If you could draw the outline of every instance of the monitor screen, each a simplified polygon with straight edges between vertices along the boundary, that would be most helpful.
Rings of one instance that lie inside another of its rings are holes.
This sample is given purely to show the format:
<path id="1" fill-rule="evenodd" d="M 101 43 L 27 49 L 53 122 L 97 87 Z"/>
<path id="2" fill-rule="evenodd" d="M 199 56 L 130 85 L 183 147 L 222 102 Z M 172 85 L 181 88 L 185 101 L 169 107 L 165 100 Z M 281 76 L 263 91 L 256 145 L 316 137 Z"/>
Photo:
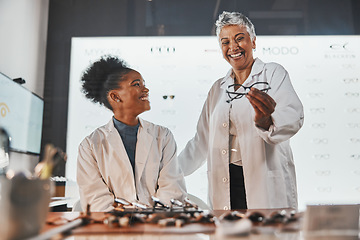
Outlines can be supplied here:
<path id="1" fill-rule="evenodd" d="M 19 84 L 15 82 L 4 74 L 0 73 L 0 127 L 4 128 L 11 138 L 10 145 L 10 151 L 20 152 L 34 154 L 40 154 L 41 145 L 42 127 L 44 102 L 41 98 Z"/>

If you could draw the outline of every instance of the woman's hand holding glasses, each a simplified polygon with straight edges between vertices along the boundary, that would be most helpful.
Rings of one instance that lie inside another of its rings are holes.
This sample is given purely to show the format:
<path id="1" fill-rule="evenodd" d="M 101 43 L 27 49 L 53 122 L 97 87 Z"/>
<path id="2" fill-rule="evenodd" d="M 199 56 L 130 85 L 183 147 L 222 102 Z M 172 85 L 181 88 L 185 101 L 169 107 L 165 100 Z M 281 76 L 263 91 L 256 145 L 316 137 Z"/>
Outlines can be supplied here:
<path id="1" fill-rule="evenodd" d="M 255 117 L 254 119 L 256 126 L 260 127 L 266 130 L 270 129 L 269 128 L 273 123 L 271 116 L 275 109 L 276 103 L 266 92 L 262 91 L 259 90 L 253 87 L 251 89 L 246 96 L 255 110 Z"/>

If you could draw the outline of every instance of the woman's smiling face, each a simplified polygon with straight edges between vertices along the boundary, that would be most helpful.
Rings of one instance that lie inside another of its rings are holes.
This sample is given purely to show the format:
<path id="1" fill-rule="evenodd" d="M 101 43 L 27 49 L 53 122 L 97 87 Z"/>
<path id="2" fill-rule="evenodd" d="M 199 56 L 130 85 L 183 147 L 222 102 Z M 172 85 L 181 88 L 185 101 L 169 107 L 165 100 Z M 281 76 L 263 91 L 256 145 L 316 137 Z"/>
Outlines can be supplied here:
<path id="1" fill-rule="evenodd" d="M 150 109 L 149 94 L 149 89 L 146 88 L 144 81 L 140 73 L 134 70 L 133 70 L 123 76 L 123 80 L 119 84 L 119 89 L 116 89 L 121 102 L 123 111 L 127 111 L 126 112 L 136 116 Z"/>
<path id="2" fill-rule="evenodd" d="M 253 50 L 256 46 L 255 42 L 256 38 L 255 37 L 252 41 L 246 27 L 242 25 L 230 25 L 223 27 L 219 35 L 219 40 L 223 56 L 226 61 L 228 61 L 234 70 L 241 70 L 251 68 L 254 60 L 253 55 Z"/>

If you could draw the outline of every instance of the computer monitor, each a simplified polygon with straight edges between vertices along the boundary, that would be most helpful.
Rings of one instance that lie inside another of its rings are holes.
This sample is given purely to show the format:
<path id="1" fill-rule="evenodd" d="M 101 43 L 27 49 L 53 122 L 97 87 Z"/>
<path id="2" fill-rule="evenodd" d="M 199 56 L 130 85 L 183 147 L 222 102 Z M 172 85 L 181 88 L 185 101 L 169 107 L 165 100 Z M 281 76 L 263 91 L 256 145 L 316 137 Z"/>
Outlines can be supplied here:
<path id="1" fill-rule="evenodd" d="M 40 155 L 42 128 L 44 103 L 42 98 L 33 93 L 21 85 L 15 82 L 4 74 L 0 73 L 0 127 L 4 128 L 10 137 L 10 151 Z"/>

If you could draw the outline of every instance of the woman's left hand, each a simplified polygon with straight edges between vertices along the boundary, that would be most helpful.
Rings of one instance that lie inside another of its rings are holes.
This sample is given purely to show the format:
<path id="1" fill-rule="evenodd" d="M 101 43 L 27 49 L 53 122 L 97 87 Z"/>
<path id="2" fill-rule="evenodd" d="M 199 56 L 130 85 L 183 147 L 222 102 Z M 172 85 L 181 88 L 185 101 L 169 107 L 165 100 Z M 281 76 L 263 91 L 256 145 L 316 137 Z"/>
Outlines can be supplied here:
<path id="1" fill-rule="evenodd" d="M 260 127 L 266 130 L 268 130 L 271 125 L 273 124 L 271 116 L 275 109 L 276 103 L 268 94 L 259 90 L 255 88 L 251 88 L 251 89 L 247 95 L 247 97 L 249 100 L 255 111 L 255 119 L 254 119 L 256 126 Z"/>

